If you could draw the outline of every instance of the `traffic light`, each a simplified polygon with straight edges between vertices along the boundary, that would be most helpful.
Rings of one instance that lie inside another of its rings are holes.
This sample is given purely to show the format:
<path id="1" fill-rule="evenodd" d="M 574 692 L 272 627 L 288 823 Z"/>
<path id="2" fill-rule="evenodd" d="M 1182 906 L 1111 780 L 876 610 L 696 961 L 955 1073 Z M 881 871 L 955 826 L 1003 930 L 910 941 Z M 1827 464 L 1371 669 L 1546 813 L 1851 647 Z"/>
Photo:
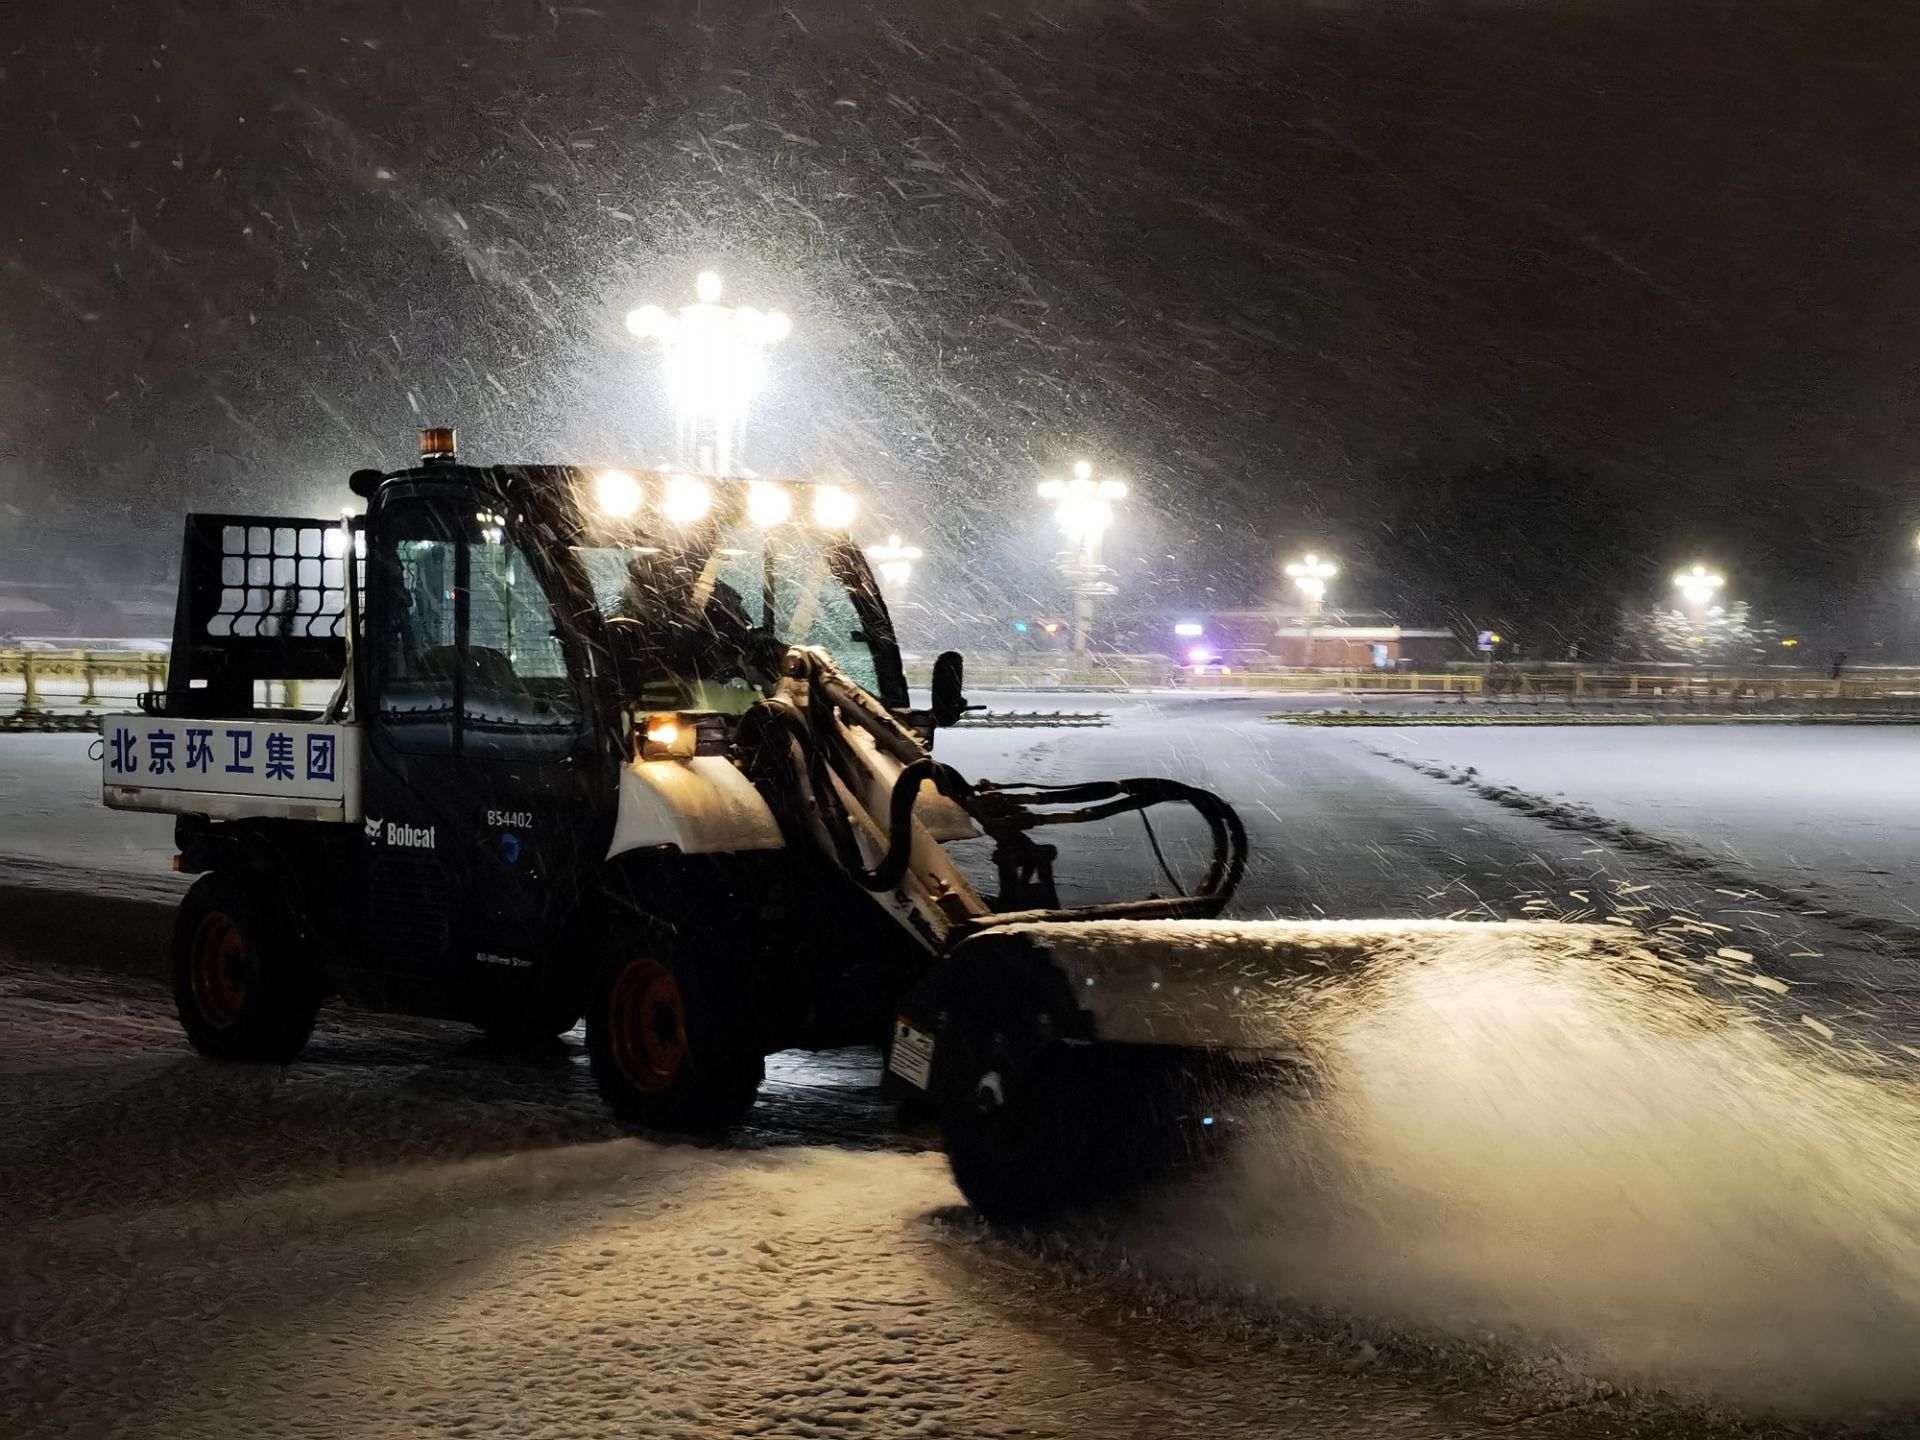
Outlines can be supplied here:
<path id="1" fill-rule="evenodd" d="M 1052 636 L 1056 635 L 1061 631 L 1062 626 L 1061 622 L 1051 620 L 1042 622 L 1042 628 L 1047 635 Z"/>
<path id="2" fill-rule="evenodd" d="M 1026 621 L 1017 621 L 1013 623 L 1013 630 L 1019 634 L 1028 634 L 1030 628 Z"/>

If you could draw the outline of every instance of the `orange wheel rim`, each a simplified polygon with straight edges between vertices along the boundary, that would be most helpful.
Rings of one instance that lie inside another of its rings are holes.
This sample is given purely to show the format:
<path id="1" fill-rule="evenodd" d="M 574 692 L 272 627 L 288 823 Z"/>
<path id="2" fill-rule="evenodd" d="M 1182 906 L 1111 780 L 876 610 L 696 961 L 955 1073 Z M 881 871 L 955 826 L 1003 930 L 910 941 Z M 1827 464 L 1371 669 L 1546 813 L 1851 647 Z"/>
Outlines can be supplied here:
<path id="1" fill-rule="evenodd" d="M 239 928 L 227 913 L 214 910 L 203 917 L 195 929 L 190 948 L 190 981 L 197 1009 L 210 1026 L 222 1030 L 229 1029 L 239 1020 L 246 998 L 247 946 Z"/>
<path id="2" fill-rule="evenodd" d="M 684 999 L 674 975 L 654 958 L 643 956 L 631 960 L 616 978 L 610 999 L 609 1028 L 613 1056 L 627 1082 L 643 1094 L 657 1094 L 667 1089 L 680 1074 L 688 1055 Z"/>

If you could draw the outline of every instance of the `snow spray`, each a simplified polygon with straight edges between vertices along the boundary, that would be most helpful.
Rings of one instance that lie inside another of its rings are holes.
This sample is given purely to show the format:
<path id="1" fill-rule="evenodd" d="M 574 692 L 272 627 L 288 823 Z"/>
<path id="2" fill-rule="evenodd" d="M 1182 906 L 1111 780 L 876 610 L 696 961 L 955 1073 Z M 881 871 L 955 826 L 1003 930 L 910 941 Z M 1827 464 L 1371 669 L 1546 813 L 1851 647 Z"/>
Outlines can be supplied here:
<path id="1" fill-rule="evenodd" d="M 1153 1272 L 1469 1339 L 1550 1345 L 1590 1377 L 1629 1385 L 1679 1388 L 1752 1403 L 1824 1410 L 1920 1403 L 1920 1093 L 1911 1085 L 1845 1069 L 1793 1044 L 1738 1007 L 1709 999 L 1672 963 L 1644 949 L 1553 954 L 1498 944 L 1454 944 L 1430 959 L 1407 957 L 1284 998 L 1273 1018 L 1311 1059 L 1315 1081 L 1305 1096 L 1263 1102 L 1251 1137 L 1219 1173 L 1143 1212 L 1128 1244 Z"/>

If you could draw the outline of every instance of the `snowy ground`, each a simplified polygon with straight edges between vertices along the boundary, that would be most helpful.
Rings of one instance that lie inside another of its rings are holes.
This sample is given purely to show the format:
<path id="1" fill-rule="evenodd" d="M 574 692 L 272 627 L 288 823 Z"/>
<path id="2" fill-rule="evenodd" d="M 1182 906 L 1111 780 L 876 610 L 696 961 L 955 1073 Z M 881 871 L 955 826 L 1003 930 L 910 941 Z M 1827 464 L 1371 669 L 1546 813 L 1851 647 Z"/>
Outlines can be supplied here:
<path id="1" fill-rule="evenodd" d="M 965 730 L 941 736 L 940 755 L 970 775 L 1058 780 L 1159 772 L 1218 790 L 1239 806 L 1254 852 L 1236 914 L 1289 917 L 1563 916 L 1674 930 L 1698 951 L 1740 948 L 1793 986 L 1790 999 L 1817 997 L 1825 1021 L 1877 1029 L 1902 1044 L 1920 1044 L 1920 928 L 1903 923 L 1920 901 L 1914 827 L 1897 813 L 1920 779 L 1920 728 L 1782 727 L 1692 729 L 1311 729 L 1272 723 L 1268 697 L 1116 696 L 1063 698 L 1059 708 L 1106 711 L 1110 727 L 1075 731 Z M 1098 831 L 1060 834 L 1063 874 L 1079 898 L 1164 887 L 1136 823 L 1119 822 Z M 1396 759 L 1451 761 L 1431 767 L 1527 793 L 1497 804 L 1469 783 L 1448 783 Z M 1202 859 L 1188 832 L 1161 826 L 1169 859 L 1190 875 Z M 1629 822 L 1650 832 L 1623 837 L 1591 821 Z M 1031 708 L 1014 695 L 983 695 L 993 708 Z"/>
<path id="2" fill-rule="evenodd" d="M 77 884 L 119 894 L 164 894 L 179 890 L 170 871 L 173 823 L 171 816 L 109 811 L 100 804 L 100 764 L 88 756 L 98 738 L 82 734 L 0 734 L 0 882 Z"/>
<path id="3" fill-rule="evenodd" d="M 1308 731 L 1269 723 L 1270 699 L 1099 696 L 1057 703 L 1114 714 L 1102 730 L 951 732 L 940 754 L 973 775 L 1049 779 L 1164 772 L 1222 789 L 1242 807 L 1256 850 L 1240 914 L 1579 916 L 1655 931 L 1705 977 L 1707 1032 L 1531 977 L 1458 975 L 1342 1022 L 1344 1053 L 1365 1065 L 1373 1166 L 1393 1178 L 1392 1203 L 1368 1203 L 1369 1223 L 1427 1192 L 1414 1217 L 1385 1232 L 1314 1212 L 1299 1166 L 1262 1160 L 1231 1187 L 1163 1232 L 994 1237 L 971 1223 L 927 1138 L 893 1133 L 867 1055 L 778 1058 L 755 1122 L 718 1149 L 664 1146 L 620 1134 L 599 1112 L 576 1042 L 532 1061 L 492 1053 L 464 1028 L 329 1011 L 304 1062 L 283 1072 L 212 1066 L 186 1052 L 150 963 L 166 932 L 168 822 L 98 811 L 84 737 L 0 737 L 0 1431 L 8 1436 L 143 1435 L 1483 1435 L 1721 1434 L 1712 1413 L 1607 1393 L 1703 1346 L 1733 1392 L 1747 1370 L 1795 1368 L 1763 1347 L 1814 1325 L 1831 1340 L 1815 1376 L 1842 1401 L 1886 1390 L 1880 1348 L 1920 1332 L 1908 1045 L 1916 1045 L 1912 946 L 1787 897 L 1726 883 L 1737 865 L 1777 884 L 1797 826 L 1761 825 L 1753 746 L 1829 773 L 1897 774 L 1903 731 Z M 1598 806 L 1659 835 L 1649 846 L 1502 803 L 1374 753 L 1387 747 Z M 1770 802 L 1816 814 L 1838 857 L 1889 858 L 1899 836 L 1880 788 L 1826 784 Z M 1073 839 L 1062 859 L 1084 899 L 1164 889 L 1136 823 Z M 1839 876 L 1848 904 L 1888 917 L 1906 876 Z M 1480 1344 L 1496 1312 L 1524 1354 L 1583 1352 L 1575 1375 Z M 1690 1277 L 1643 1314 L 1618 1287 L 1643 1272 Z M 1756 816 L 1728 848 L 1716 803 L 1744 792 Z M 1176 870 L 1198 863 L 1190 833 L 1172 821 L 1160 833 Z M 1645 761 L 1674 787 L 1601 787 Z M 1189 1300 L 1191 1276 L 1213 1271 L 1238 1298 Z M 1604 1044 L 1592 1017 L 1642 1026 L 1629 1044 Z M 1702 1339 L 1744 1313 L 1766 1332 Z M 1550 786 L 1553 738 L 1578 758 Z M 1777 1023 L 1727 1032 L 1717 1013 Z M 1475 1173 L 1502 1179 L 1472 1203 Z"/>
<path id="4" fill-rule="evenodd" d="M 1862 914 L 1920 926 L 1920 727 L 1779 727 L 1752 728 L 1526 729 L 1385 729 L 1362 732 L 1357 738 L 1378 751 L 1457 771 L 1474 770 L 1480 780 L 1564 801 L 1716 858 L 1732 868 Z"/>

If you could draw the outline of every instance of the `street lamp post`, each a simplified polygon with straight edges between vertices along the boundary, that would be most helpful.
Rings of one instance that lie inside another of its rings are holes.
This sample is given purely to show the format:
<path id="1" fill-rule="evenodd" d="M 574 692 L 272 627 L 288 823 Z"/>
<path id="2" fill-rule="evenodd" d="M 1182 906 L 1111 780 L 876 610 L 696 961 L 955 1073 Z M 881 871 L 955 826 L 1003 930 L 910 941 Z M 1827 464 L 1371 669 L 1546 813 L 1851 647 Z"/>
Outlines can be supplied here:
<path id="1" fill-rule="evenodd" d="M 1713 633 L 1714 618 L 1724 613 L 1711 603 L 1725 585 L 1724 576 L 1697 563 L 1675 574 L 1673 583 L 1687 603 L 1687 615 L 1692 628 L 1699 632 L 1692 638 L 1696 645 L 1705 645 Z M 1710 650 L 1704 654 L 1710 686 L 1712 673 L 1712 655 Z"/>
<path id="2" fill-rule="evenodd" d="M 904 595 L 912 574 L 915 562 L 923 558 L 923 551 L 917 546 L 903 544 L 900 534 L 890 534 L 885 543 L 869 547 L 866 552 L 884 587 L 896 602 Z"/>
<path id="3" fill-rule="evenodd" d="M 1705 614 L 1710 603 L 1725 584 L 1724 575 L 1708 570 L 1703 564 L 1696 564 L 1677 573 L 1673 582 L 1689 605 L 1691 612 L 1697 619 Z"/>
<path id="4" fill-rule="evenodd" d="M 1068 548 L 1058 553 L 1058 562 L 1074 600 L 1073 656 L 1083 662 L 1088 651 L 1096 600 L 1117 594 L 1117 589 L 1107 577 L 1113 573 L 1102 561 L 1103 535 L 1113 518 L 1112 503 L 1127 497 L 1127 483 L 1115 478 L 1094 479 L 1089 461 L 1076 461 L 1071 479 L 1046 479 L 1037 487 L 1040 497 L 1054 502 L 1056 519 L 1067 538 Z"/>
<path id="5" fill-rule="evenodd" d="M 704 271 L 696 279 L 696 301 L 671 313 L 656 305 L 644 305 L 626 315 L 627 329 L 640 339 L 659 343 L 665 354 L 665 382 L 676 411 L 677 459 L 706 473 L 731 474 L 743 439 L 747 408 L 765 382 L 767 348 L 791 334 L 791 321 L 781 313 L 719 305 L 723 282 L 715 272 Z"/>
<path id="6" fill-rule="evenodd" d="M 1302 597 L 1305 612 L 1303 668 L 1313 669 L 1313 639 L 1314 621 L 1323 611 L 1327 582 L 1338 574 L 1338 566 L 1310 551 L 1301 560 L 1285 564 L 1284 572 L 1292 581 Z"/>
<path id="7" fill-rule="evenodd" d="M 1338 567 L 1310 552 L 1299 561 L 1285 565 L 1285 572 L 1292 580 L 1304 599 L 1305 607 L 1309 615 L 1318 615 L 1322 612 L 1326 590 L 1326 582 L 1338 574 Z"/>

